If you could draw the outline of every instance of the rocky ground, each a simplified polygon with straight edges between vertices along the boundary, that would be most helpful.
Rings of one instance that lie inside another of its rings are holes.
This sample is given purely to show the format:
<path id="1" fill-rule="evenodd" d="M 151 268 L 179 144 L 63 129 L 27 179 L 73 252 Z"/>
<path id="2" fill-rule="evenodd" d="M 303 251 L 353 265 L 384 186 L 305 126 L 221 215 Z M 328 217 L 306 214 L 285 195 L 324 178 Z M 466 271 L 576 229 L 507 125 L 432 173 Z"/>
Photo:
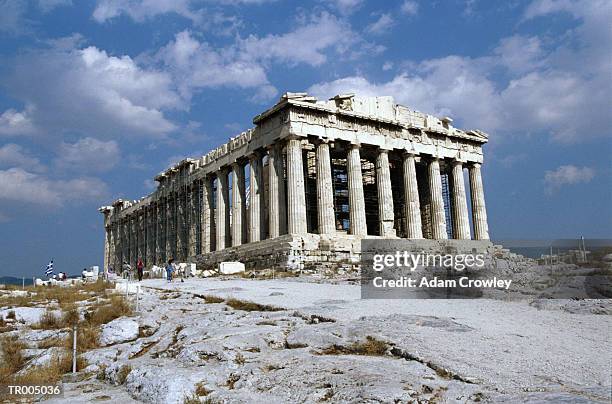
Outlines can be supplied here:
<path id="1" fill-rule="evenodd" d="M 83 354 L 89 366 L 74 377 L 66 379 L 64 397 L 48 401 L 77 403 L 112 401 L 126 404 L 133 401 L 159 403 L 230 402 L 610 402 L 610 301 L 576 301 L 422 300 L 361 300 L 359 286 L 346 281 L 319 283 L 315 279 L 302 277 L 279 280 L 220 279 L 188 279 L 184 283 L 149 280 L 143 282 L 138 311 L 131 316 L 118 318 L 101 327 L 100 347 Z M 20 336 L 26 340 L 43 337 L 23 327 Z M 33 310 L 26 310 L 25 316 L 34 316 Z"/>

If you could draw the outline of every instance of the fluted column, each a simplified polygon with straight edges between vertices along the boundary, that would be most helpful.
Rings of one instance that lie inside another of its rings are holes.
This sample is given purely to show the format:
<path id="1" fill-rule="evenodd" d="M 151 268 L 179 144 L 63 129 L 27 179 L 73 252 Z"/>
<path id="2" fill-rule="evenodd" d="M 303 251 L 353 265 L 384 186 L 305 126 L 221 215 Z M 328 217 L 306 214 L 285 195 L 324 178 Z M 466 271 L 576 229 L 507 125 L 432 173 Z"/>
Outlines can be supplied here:
<path id="1" fill-rule="evenodd" d="M 384 149 L 380 149 L 376 161 L 376 174 L 377 190 L 379 210 L 379 228 L 380 236 L 387 237 L 392 237 L 396 235 L 394 227 L 394 208 L 392 192 L 390 168 L 389 165 L 388 150 Z"/>
<path id="2" fill-rule="evenodd" d="M 227 171 L 225 168 L 221 168 L 217 173 L 217 182 L 216 215 L 216 250 L 218 251 L 223 250 L 226 246 L 226 236 L 228 227 L 228 217 L 227 213 L 228 197 L 228 184 Z"/>
<path id="3" fill-rule="evenodd" d="M 433 239 L 447 239 L 446 223 L 441 181 L 439 160 L 435 158 L 429 162 L 428 169 L 428 178 L 429 184 L 431 209 L 432 215 L 431 214 L 432 233 Z"/>
<path id="4" fill-rule="evenodd" d="M 307 233 L 306 204 L 305 199 L 305 190 L 301 140 L 298 138 L 290 138 L 287 143 L 287 180 L 288 234 L 302 234 Z"/>
<path id="5" fill-rule="evenodd" d="M 102 270 L 104 274 L 108 273 L 108 268 L 110 264 L 111 259 L 110 258 L 111 246 L 110 248 L 111 238 L 111 231 L 110 226 L 105 226 L 104 241 L 104 253 L 103 268 Z"/>
<path id="6" fill-rule="evenodd" d="M 193 182 L 190 189 L 188 202 L 189 220 L 188 235 L 189 243 L 188 256 L 192 257 L 196 256 L 196 239 L 198 214 L 197 208 L 198 202 L 198 182 Z"/>
<path id="7" fill-rule="evenodd" d="M 156 222 L 157 226 L 156 241 L 156 245 L 155 247 L 156 251 L 157 263 L 162 263 L 166 258 L 164 253 L 165 249 L 165 243 L 164 234 L 165 236 L 164 220 L 163 222 L 165 208 L 161 198 L 157 200 L 156 207 Z"/>
<path id="8" fill-rule="evenodd" d="M 334 204 L 333 197 L 333 189 L 331 169 L 330 149 L 329 140 L 323 139 L 316 144 L 316 176 L 317 198 L 318 228 L 319 234 L 332 234 L 336 233 L 335 220 Z"/>
<path id="9" fill-rule="evenodd" d="M 461 161 L 454 161 L 453 164 L 451 178 L 452 201 L 453 225 L 453 234 L 455 239 L 470 239 L 470 228 L 465 187 L 464 183 L 463 168 Z"/>
<path id="10" fill-rule="evenodd" d="M 244 239 L 244 225 L 245 207 L 245 178 L 243 166 L 236 162 L 232 164 L 232 242 L 232 246 L 237 246 L 241 245 Z"/>
<path id="11" fill-rule="evenodd" d="M 367 235 L 367 229 L 365 209 L 365 204 L 360 154 L 360 145 L 356 144 L 351 144 L 347 156 L 347 172 L 348 178 L 349 200 L 350 234 L 357 235 Z"/>
<path id="12" fill-rule="evenodd" d="M 152 203 L 149 208 L 149 215 L 150 237 L 149 243 L 150 253 L 150 258 L 148 264 L 149 266 L 154 265 L 157 261 L 156 243 L 157 237 L 156 207 L 155 203 Z"/>
<path id="13" fill-rule="evenodd" d="M 479 163 L 475 163 L 468 167 L 469 172 L 471 196 L 472 211 L 474 231 L 474 238 L 477 240 L 489 240 L 488 226 L 483 187 L 480 165 Z"/>
<path id="14" fill-rule="evenodd" d="M 278 162 L 281 157 L 279 152 L 278 145 L 273 144 L 268 146 L 268 190 L 269 210 L 268 215 L 269 239 L 277 238 L 280 234 L 280 206 L 279 189 L 280 183 L 279 178 L 279 174 L 282 174 L 282 165 L 280 166 L 281 170 L 280 171 Z"/>
<path id="15" fill-rule="evenodd" d="M 249 222 L 248 241 L 253 242 L 260 241 L 261 235 L 262 208 L 263 204 L 262 198 L 263 194 L 263 189 L 261 155 L 258 153 L 254 153 L 249 156 L 250 175 L 249 212 Z"/>
<path id="16" fill-rule="evenodd" d="M 175 237 L 176 225 L 174 215 L 174 210 L 173 205 L 175 202 L 170 194 L 166 199 L 166 226 L 166 260 L 171 258 L 176 259 L 174 256 L 174 248 L 171 246 L 176 243 Z"/>
<path id="17" fill-rule="evenodd" d="M 412 239 L 423 239 L 420 203 L 415 162 L 415 156 L 410 153 L 405 153 L 403 156 L 403 175 L 405 207 L 406 237 Z"/>
<path id="18" fill-rule="evenodd" d="M 201 212 L 201 250 L 203 254 L 211 252 L 211 241 L 213 233 L 212 228 L 212 213 L 211 215 L 212 198 L 211 179 L 207 175 L 202 179 Z"/>

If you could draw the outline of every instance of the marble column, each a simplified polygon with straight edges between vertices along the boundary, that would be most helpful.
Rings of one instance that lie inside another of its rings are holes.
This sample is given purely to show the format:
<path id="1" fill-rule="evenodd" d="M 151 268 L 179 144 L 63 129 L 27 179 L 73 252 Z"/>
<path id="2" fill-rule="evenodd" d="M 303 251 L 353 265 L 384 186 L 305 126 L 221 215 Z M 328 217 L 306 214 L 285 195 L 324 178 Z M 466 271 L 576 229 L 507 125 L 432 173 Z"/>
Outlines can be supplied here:
<path id="1" fill-rule="evenodd" d="M 267 147 L 268 153 L 268 190 L 269 210 L 268 215 L 269 239 L 277 238 L 280 234 L 280 210 L 279 187 L 279 174 L 283 173 L 279 170 L 279 166 L 278 162 L 281 157 L 276 144 L 272 144 Z M 282 165 L 280 167 L 282 171 Z"/>
<path id="2" fill-rule="evenodd" d="M 189 192 L 188 204 L 189 218 L 189 228 L 189 236 L 188 238 L 189 242 L 188 257 L 195 257 L 197 252 L 196 245 L 197 221 L 199 220 L 197 206 L 198 208 L 198 197 L 199 185 L 197 181 L 196 181 L 191 184 Z"/>
<path id="3" fill-rule="evenodd" d="M 367 235 L 367 229 L 365 209 L 365 204 L 360 154 L 360 145 L 356 144 L 351 144 L 347 156 L 347 166 L 349 197 L 349 208 L 350 226 L 349 230 L 350 234 L 363 236 Z"/>
<path id="4" fill-rule="evenodd" d="M 232 246 L 238 246 L 242 244 L 244 239 L 244 231 L 245 201 L 245 182 L 244 167 L 236 161 L 231 167 L 232 171 Z"/>
<path id="5" fill-rule="evenodd" d="M 453 232 L 454 238 L 468 240 L 471 238 L 466 195 L 463 172 L 463 167 L 461 161 L 453 161 L 451 177 L 451 188 L 452 192 L 451 196 L 452 200 L 453 228 Z"/>
<path id="6" fill-rule="evenodd" d="M 249 219 L 248 242 L 256 242 L 261 240 L 261 236 L 262 230 L 261 225 L 262 217 L 263 197 L 262 164 L 261 155 L 258 153 L 254 153 L 249 156 L 250 176 L 249 209 Z"/>
<path id="7" fill-rule="evenodd" d="M 155 254 L 157 258 L 157 264 L 163 264 L 166 259 L 166 242 L 164 238 L 166 231 L 164 224 L 164 214 L 166 210 L 164 206 L 163 199 L 157 199 L 157 236 L 155 239 Z"/>
<path id="8" fill-rule="evenodd" d="M 470 182 L 472 212 L 472 216 L 474 231 L 474 239 L 479 240 L 489 240 L 488 224 L 485 203 L 483 186 L 481 174 L 481 164 L 475 163 L 468 167 Z"/>
<path id="9" fill-rule="evenodd" d="M 290 138 L 287 142 L 287 196 L 288 218 L 288 234 L 303 234 L 307 233 L 306 205 L 305 198 L 304 168 L 302 155 L 301 138 Z"/>
<path id="10" fill-rule="evenodd" d="M 379 209 L 379 230 L 380 236 L 387 237 L 394 237 L 396 234 L 394 227 L 394 208 L 392 192 L 390 168 L 389 165 L 388 150 L 384 149 L 380 149 L 376 161 L 376 172 L 377 192 Z"/>
<path id="11" fill-rule="evenodd" d="M 323 139 L 318 142 L 316 146 L 316 174 L 318 223 L 318 228 L 319 234 L 326 234 L 330 235 L 336 233 L 333 193 L 333 188 L 331 167 L 330 150 L 329 140 Z"/>
<path id="12" fill-rule="evenodd" d="M 435 158 L 428 163 L 428 178 L 430 194 L 432 234 L 433 239 L 447 239 L 446 223 L 441 181 L 439 160 Z"/>
<path id="13" fill-rule="evenodd" d="M 226 236 L 228 227 L 228 216 L 227 212 L 228 198 L 228 174 L 226 168 L 221 168 L 217 173 L 217 179 L 216 212 L 216 250 L 218 251 L 223 250 L 226 246 Z"/>
<path id="14" fill-rule="evenodd" d="M 414 154 L 408 153 L 404 153 L 403 158 L 403 176 L 404 190 L 406 237 L 412 239 L 423 239 L 420 203 Z"/>
<path id="15" fill-rule="evenodd" d="M 210 177 L 206 176 L 202 180 L 201 210 L 201 251 L 203 254 L 211 252 L 211 241 L 213 232 L 211 208 L 212 204 L 212 186 Z"/>
<path id="16" fill-rule="evenodd" d="M 111 249 L 110 245 L 111 241 L 111 230 L 110 226 L 105 226 L 104 247 L 103 272 L 105 274 L 107 274 L 111 259 L 110 258 Z"/>
<path id="17" fill-rule="evenodd" d="M 150 235 L 149 242 L 149 250 L 150 256 L 148 262 L 149 266 L 153 265 L 157 262 L 156 247 L 157 234 L 156 211 L 156 207 L 154 202 L 149 205 L 149 211 L 148 218 L 150 231 L 149 237 Z"/>
<path id="18" fill-rule="evenodd" d="M 173 197 L 169 195 L 166 199 L 166 213 L 165 218 L 166 238 L 166 260 L 172 258 L 176 259 L 173 254 L 172 244 L 175 243 L 174 237 L 175 229 L 175 225 L 173 213 L 173 206 L 174 202 Z"/>

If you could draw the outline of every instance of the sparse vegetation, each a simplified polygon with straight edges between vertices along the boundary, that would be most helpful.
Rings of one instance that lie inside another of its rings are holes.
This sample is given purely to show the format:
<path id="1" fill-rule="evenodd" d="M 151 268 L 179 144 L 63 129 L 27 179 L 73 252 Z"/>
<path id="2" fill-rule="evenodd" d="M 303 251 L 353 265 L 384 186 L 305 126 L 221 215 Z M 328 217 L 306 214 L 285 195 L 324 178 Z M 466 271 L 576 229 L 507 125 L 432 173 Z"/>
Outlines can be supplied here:
<path id="1" fill-rule="evenodd" d="M 0 366 L 0 380 L 8 380 L 10 376 L 21 370 L 25 363 L 25 358 L 22 351 L 25 347 L 25 344 L 19 340 L 17 336 L 13 335 L 14 336 L 5 336 L 0 339 L 0 350 L 2 353 L 3 362 Z"/>
<path id="2" fill-rule="evenodd" d="M 324 349 L 318 353 L 322 355 L 355 355 L 378 356 L 382 356 L 386 354 L 389 348 L 389 344 L 385 341 L 379 340 L 371 336 L 367 336 L 365 342 L 355 342 L 348 346 L 338 345 L 335 344 L 329 347 Z"/>
<path id="3" fill-rule="evenodd" d="M 206 396 L 213 392 L 211 391 L 213 390 L 209 390 L 205 387 L 204 382 L 200 382 L 196 384 L 195 394 L 198 396 Z"/>
<path id="4" fill-rule="evenodd" d="M 117 382 L 121 385 L 125 384 L 126 381 L 128 376 L 131 371 L 132 370 L 130 365 L 124 365 L 118 370 L 116 378 Z"/>
<path id="5" fill-rule="evenodd" d="M 8 337 L 4 336 L 0 341 L 0 349 L 2 353 L 3 360 L 0 366 L 0 381 L 20 384 L 30 384 L 53 383 L 61 379 L 62 375 L 72 371 L 72 356 L 67 354 L 52 357 L 48 365 L 35 367 L 23 372 L 26 361 L 23 352 L 25 345 L 15 336 Z M 77 370 L 81 370 L 87 366 L 86 362 L 82 357 L 77 357 Z"/>
<path id="6" fill-rule="evenodd" d="M 7 319 L 16 320 L 16 314 L 14 310 L 10 310 L 7 314 L 6 317 Z"/>
<path id="7" fill-rule="evenodd" d="M 32 325 L 32 328 L 37 329 L 41 329 L 46 330 L 63 328 L 64 326 L 63 321 L 62 323 L 61 318 L 52 311 L 48 309 L 44 312 L 40 318 L 39 323 Z"/>
<path id="8" fill-rule="evenodd" d="M 237 310 L 252 311 L 280 311 L 285 310 L 278 307 L 267 305 L 265 305 L 253 302 L 241 300 L 233 298 L 230 298 L 225 301 L 226 304 L 232 308 Z"/>
<path id="9" fill-rule="evenodd" d="M 197 297 L 205 300 L 205 303 L 211 304 L 214 303 L 220 303 L 224 302 L 224 299 L 220 297 L 209 295 L 200 295 L 196 294 L 195 296 Z"/>
<path id="10" fill-rule="evenodd" d="M 45 339 L 38 343 L 37 345 L 39 349 L 47 349 L 53 347 L 60 347 L 65 346 L 65 340 L 55 337 L 51 337 L 46 339 Z"/>

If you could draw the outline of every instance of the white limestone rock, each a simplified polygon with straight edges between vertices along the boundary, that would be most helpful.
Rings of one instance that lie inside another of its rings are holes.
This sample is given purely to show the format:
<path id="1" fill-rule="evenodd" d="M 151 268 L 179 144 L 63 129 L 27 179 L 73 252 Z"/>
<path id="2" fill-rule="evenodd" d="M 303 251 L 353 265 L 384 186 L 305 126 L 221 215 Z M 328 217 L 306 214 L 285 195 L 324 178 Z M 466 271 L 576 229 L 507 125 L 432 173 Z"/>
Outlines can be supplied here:
<path id="1" fill-rule="evenodd" d="M 101 332 L 100 339 L 100 345 L 105 346 L 135 340 L 138 336 L 139 330 L 139 326 L 137 322 L 128 318 L 118 318 L 104 325 Z"/>
<path id="2" fill-rule="evenodd" d="M 16 321 L 30 325 L 39 322 L 41 317 L 46 310 L 45 308 L 35 307 L 15 307 L 17 308 L 12 308 L 0 310 L 0 315 L 5 321 L 10 312 L 14 312 Z"/>
<path id="3" fill-rule="evenodd" d="M 245 272 L 245 266 L 243 263 L 239 262 L 221 262 L 219 268 L 219 272 L 222 274 L 228 275 L 240 273 Z"/>

